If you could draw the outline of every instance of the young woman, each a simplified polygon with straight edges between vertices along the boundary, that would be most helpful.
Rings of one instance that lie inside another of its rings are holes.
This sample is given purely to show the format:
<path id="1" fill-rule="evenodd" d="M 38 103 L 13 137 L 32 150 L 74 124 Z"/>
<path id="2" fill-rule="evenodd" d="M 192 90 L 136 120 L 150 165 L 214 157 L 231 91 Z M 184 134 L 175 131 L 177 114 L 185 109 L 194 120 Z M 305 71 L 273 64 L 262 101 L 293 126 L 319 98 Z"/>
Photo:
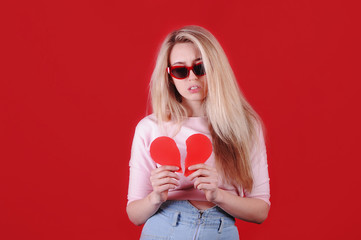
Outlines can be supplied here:
<path id="1" fill-rule="evenodd" d="M 136 128 L 132 147 L 127 212 L 130 219 L 136 225 L 144 224 L 141 239 L 238 239 L 238 233 L 234 218 L 261 224 L 267 217 L 270 205 L 268 166 L 261 119 L 246 100 L 239 89 L 234 75 L 226 56 L 219 43 L 211 33 L 198 26 L 186 26 L 169 34 L 162 44 L 151 80 L 151 94 L 153 113 L 140 121 Z M 153 141 L 162 136 L 172 137 L 180 153 L 180 170 L 177 166 L 157 164 L 151 156 L 150 147 Z M 213 151 L 209 158 L 203 163 L 193 165 L 186 169 L 185 161 L 188 149 L 187 140 L 191 135 L 201 133 L 212 141 Z M 184 171 L 193 171 L 186 178 Z"/>

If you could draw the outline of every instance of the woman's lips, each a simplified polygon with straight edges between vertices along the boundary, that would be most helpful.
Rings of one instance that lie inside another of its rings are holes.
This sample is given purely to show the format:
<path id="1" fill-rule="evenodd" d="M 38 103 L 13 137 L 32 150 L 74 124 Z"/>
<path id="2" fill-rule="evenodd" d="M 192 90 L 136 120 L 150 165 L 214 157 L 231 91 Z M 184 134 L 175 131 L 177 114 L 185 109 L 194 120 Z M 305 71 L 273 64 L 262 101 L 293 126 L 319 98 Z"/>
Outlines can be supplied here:
<path id="1" fill-rule="evenodd" d="M 198 93 L 201 89 L 201 87 L 197 85 L 196 85 L 189 87 L 188 90 L 190 93 Z"/>

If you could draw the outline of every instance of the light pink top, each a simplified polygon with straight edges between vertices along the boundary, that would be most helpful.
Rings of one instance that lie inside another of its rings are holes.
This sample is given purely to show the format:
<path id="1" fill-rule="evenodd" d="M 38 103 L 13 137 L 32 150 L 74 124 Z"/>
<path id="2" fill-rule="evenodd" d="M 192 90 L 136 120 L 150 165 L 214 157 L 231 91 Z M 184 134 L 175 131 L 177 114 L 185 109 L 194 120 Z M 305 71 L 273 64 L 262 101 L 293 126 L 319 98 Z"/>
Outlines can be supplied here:
<path id="1" fill-rule="evenodd" d="M 160 128 L 153 114 L 142 119 L 137 125 L 134 136 L 131 153 L 131 158 L 129 163 L 130 169 L 128 196 L 128 204 L 132 201 L 144 198 L 153 191 L 150 180 L 151 171 L 160 165 L 154 162 L 150 155 L 150 146 L 153 140 L 161 136 L 167 136 L 172 138 L 176 143 L 181 155 L 181 165 L 184 173 L 184 162 L 186 155 L 186 141 L 189 136 L 198 133 L 204 134 L 211 139 L 210 132 L 208 128 L 208 121 L 207 117 L 189 117 L 183 123 L 179 131 L 177 126 L 169 122 L 164 125 L 164 127 Z M 226 184 L 221 180 L 219 184 L 220 188 L 238 196 L 244 197 L 261 199 L 270 204 L 269 198 L 270 198 L 269 178 L 267 160 L 266 149 L 262 129 L 260 127 L 258 131 L 260 142 L 255 145 L 251 152 L 251 166 L 254 183 L 252 191 L 248 192 L 240 186 L 235 186 Z M 168 200 L 190 200 L 207 201 L 203 191 L 195 189 L 193 185 L 194 181 L 191 181 L 181 173 L 177 173 L 180 177 L 179 186 L 175 189 L 169 190 Z M 214 166 L 214 152 L 205 163 Z"/>

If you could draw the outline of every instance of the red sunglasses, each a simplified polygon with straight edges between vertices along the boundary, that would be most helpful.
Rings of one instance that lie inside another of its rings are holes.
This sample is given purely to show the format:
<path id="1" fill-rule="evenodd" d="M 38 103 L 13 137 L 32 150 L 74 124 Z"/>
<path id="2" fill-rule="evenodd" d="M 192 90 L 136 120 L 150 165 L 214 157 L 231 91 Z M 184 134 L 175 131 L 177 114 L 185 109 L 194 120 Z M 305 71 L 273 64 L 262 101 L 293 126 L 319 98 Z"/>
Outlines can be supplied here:
<path id="1" fill-rule="evenodd" d="M 199 77 L 204 75 L 206 74 L 205 71 L 204 67 L 203 62 L 199 62 L 201 63 L 194 64 L 194 65 L 190 67 L 184 66 L 177 66 L 167 67 L 167 72 L 173 77 L 177 79 L 184 79 L 188 77 L 190 73 L 190 70 L 192 70 L 195 75 Z"/>

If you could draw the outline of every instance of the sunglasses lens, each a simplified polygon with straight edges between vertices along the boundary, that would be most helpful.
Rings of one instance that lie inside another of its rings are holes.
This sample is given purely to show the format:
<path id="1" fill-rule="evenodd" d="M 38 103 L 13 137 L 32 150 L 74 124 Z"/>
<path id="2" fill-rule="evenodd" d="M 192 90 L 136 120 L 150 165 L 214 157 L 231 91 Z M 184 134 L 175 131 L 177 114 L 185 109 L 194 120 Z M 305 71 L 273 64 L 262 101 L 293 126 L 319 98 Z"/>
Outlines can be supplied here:
<path id="1" fill-rule="evenodd" d="M 202 76 L 205 75 L 205 71 L 203 63 L 199 63 L 201 64 L 194 65 L 193 69 L 194 73 L 198 76 Z"/>
<path id="2" fill-rule="evenodd" d="M 171 75 L 176 78 L 181 79 L 187 78 L 189 75 L 189 69 L 192 69 L 193 73 L 198 76 L 202 76 L 205 75 L 205 71 L 203 63 L 198 63 L 200 64 L 193 65 L 193 67 L 184 67 L 180 66 L 172 67 L 170 71 L 171 71 Z"/>
<path id="3" fill-rule="evenodd" d="M 187 77 L 188 75 L 188 69 L 184 67 L 176 67 L 178 68 L 173 68 L 171 71 L 172 75 L 177 78 L 182 79 Z"/>

